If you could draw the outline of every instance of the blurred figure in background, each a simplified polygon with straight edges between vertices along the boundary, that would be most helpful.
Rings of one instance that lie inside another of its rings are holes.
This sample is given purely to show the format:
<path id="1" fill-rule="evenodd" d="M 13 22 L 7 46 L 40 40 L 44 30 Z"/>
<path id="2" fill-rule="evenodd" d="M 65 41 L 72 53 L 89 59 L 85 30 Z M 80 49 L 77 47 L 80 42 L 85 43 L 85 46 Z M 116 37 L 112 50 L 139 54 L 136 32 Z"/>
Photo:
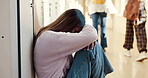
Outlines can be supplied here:
<path id="1" fill-rule="evenodd" d="M 101 40 L 100 43 L 104 51 L 106 52 L 107 42 L 106 27 L 106 23 L 107 13 L 112 14 L 116 14 L 117 12 L 117 11 L 113 4 L 111 0 L 86 0 L 86 3 L 88 14 L 92 19 L 93 26 L 95 27 L 98 32 L 98 25 L 100 25 L 100 33 L 101 31 L 100 36 L 101 39 L 99 40 Z"/>
<path id="2" fill-rule="evenodd" d="M 135 32 L 137 41 L 137 48 L 138 46 L 139 55 L 136 59 L 136 61 L 142 61 L 146 59 L 147 59 L 146 52 L 147 54 L 147 38 L 145 26 L 147 17 L 145 6 L 145 0 L 128 0 L 127 4 L 125 8 L 124 15 L 125 18 L 127 18 L 126 27 L 125 42 L 123 46 L 126 49 L 125 56 L 131 57 L 131 51 L 129 51 L 133 48 L 134 34 L 134 29 L 132 28 L 135 28 Z"/>

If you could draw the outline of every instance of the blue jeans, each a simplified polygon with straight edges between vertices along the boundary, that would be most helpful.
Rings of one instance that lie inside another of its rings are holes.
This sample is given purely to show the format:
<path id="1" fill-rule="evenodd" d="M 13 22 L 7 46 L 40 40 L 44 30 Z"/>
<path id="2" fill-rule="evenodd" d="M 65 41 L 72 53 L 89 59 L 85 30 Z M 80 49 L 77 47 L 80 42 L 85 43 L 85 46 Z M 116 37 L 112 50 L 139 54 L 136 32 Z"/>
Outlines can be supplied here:
<path id="1" fill-rule="evenodd" d="M 101 47 L 97 42 L 96 48 L 95 46 L 94 49 L 86 51 L 82 50 L 81 50 L 77 52 L 76 52 L 73 63 L 66 77 L 67 78 L 105 78 L 106 74 L 110 73 L 114 70 L 113 69 L 108 60 Z"/>
<path id="2" fill-rule="evenodd" d="M 91 14 L 93 25 L 96 29 L 98 33 L 98 23 L 100 25 L 101 31 L 100 35 L 101 39 L 101 43 L 100 43 L 102 47 L 103 48 L 107 47 L 107 43 L 106 32 L 106 21 L 107 13 L 103 12 L 98 12 Z"/>

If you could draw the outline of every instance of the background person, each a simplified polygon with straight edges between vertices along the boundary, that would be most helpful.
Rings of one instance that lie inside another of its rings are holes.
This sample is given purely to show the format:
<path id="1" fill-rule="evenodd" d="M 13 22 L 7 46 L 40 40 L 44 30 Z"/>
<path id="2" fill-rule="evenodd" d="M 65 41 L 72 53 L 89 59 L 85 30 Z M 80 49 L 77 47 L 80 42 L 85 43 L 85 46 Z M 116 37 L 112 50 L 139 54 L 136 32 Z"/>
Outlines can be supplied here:
<path id="1" fill-rule="evenodd" d="M 112 14 L 116 14 L 117 12 L 117 11 L 113 4 L 111 0 L 86 0 L 86 3 L 88 14 L 92 19 L 93 26 L 95 27 L 98 32 L 98 25 L 100 25 L 100 36 L 101 40 L 100 38 L 101 42 L 100 43 L 104 51 L 106 52 L 106 49 L 105 49 L 107 46 L 107 40 L 106 27 L 106 23 L 107 13 Z"/>
<path id="2" fill-rule="evenodd" d="M 125 56 L 131 57 L 129 56 L 131 56 L 131 52 L 129 51 L 133 48 L 134 34 L 134 29 L 132 28 L 135 28 L 135 32 L 137 41 L 137 45 L 139 53 L 139 55 L 136 59 L 136 61 L 142 61 L 146 59 L 147 59 L 146 52 L 147 54 L 147 38 L 145 26 L 147 17 L 146 15 L 147 15 L 146 13 L 145 4 L 144 0 L 128 0 L 128 2 L 125 9 L 124 13 L 124 17 L 126 17 L 127 18 L 126 27 L 125 42 L 123 46 L 123 47 L 128 50 L 125 52 Z"/>

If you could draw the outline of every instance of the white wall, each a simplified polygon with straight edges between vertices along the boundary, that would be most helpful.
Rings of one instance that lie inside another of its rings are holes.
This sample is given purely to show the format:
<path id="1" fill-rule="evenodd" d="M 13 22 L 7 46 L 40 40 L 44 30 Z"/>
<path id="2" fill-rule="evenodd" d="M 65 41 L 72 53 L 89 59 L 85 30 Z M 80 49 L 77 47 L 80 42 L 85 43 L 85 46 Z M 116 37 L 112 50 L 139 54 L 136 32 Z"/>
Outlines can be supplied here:
<path id="1" fill-rule="evenodd" d="M 34 0 L 34 33 L 37 34 L 37 33 L 42 26 L 44 26 L 44 11 L 43 13 L 44 9 L 44 5 L 43 7 L 44 4 L 43 0 Z"/>
<path id="2" fill-rule="evenodd" d="M 43 3 L 44 7 L 43 5 L 44 9 L 43 11 L 44 15 L 44 26 L 48 25 L 49 24 L 55 20 L 65 11 L 69 9 L 77 8 L 78 9 L 82 11 L 83 13 L 83 1 L 85 0 L 61 0 L 63 1 L 59 0 L 43 0 Z"/>
<path id="3" fill-rule="evenodd" d="M 43 3 L 44 7 L 43 5 L 44 8 L 44 12 L 43 10 L 44 16 L 44 26 L 46 26 L 55 20 L 65 11 L 66 7 L 66 5 L 65 0 L 60 1 L 62 0 L 43 0 L 44 4 Z"/>
<path id="4" fill-rule="evenodd" d="M 125 0 L 121 0 L 115 1 L 117 0 L 112 0 L 116 8 L 117 8 L 118 14 L 113 15 L 113 30 L 120 33 L 124 34 L 125 33 L 126 25 L 126 20 L 123 16 L 123 12 L 125 5 Z"/>

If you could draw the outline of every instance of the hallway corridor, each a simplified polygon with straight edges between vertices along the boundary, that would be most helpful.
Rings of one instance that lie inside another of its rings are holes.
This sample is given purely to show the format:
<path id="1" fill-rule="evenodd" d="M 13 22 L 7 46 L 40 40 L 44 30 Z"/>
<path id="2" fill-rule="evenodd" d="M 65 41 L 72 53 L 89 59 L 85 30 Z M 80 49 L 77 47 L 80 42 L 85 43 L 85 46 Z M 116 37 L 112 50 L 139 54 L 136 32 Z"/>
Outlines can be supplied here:
<path id="1" fill-rule="evenodd" d="M 123 46 L 122 48 L 124 41 L 124 34 L 121 34 L 111 30 L 112 29 L 108 29 L 107 32 L 108 42 L 108 46 L 106 54 L 112 65 L 114 69 L 114 72 L 110 74 L 107 75 L 106 78 L 148 78 L 148 73 L 147 75 L 148 69 L 148 60 L 146 60 L 143 62 L 136 62 L 135 60 L 138 55 L 138 52 L 136 44 L 136 39 L 134 39 L 134 45 L 132 51 L 131 49 L 132 54 L 131 52 L 132 57 L 130 58 L 126 57 L 123 55 L 124 51 Z"/>

